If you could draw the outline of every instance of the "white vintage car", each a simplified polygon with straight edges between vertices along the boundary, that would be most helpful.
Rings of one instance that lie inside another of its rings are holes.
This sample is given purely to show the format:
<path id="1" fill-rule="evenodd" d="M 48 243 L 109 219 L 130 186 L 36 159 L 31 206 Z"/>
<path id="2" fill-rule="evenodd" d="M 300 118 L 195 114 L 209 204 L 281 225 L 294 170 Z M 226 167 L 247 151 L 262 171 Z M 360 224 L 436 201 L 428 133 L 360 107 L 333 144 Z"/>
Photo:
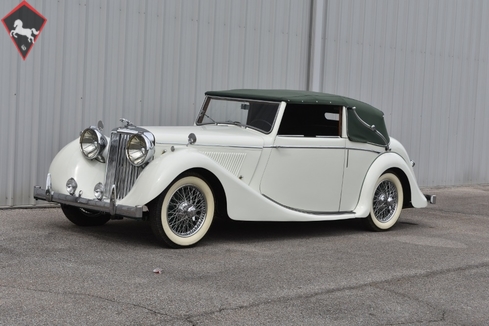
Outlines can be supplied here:
<path id="1" fill-rule="evenodd" d="M 59 152 L 50 166 L 45 188 L 34 186 L 34 198 L 59 203 L 66 217 L 76 225 L 85 226 L 103 225 L 110 219 L 132 218 L 148 220 L 156 236 L 170 247 L 187 247 L 195 244 L 203 238 L 217 215 L 241 221 L 317 221 L 365 218 L 367 227 L 376 231 L 388 230 L 397 223 L 403 207 L 421 208 L 435 202 L 435 196 L 423 195 L 418 186 L 409 156 L 403 146 L 388 135 L 381 111 L 365 103 L 341 96 L 307 91 L 242 89 L 208 92 L 194 126 L 184 127 L 138 127 L 126 120 L 108 136 L 102 135 L 103 123 L 81 131 L 80 138 L 70 143 Z"/>

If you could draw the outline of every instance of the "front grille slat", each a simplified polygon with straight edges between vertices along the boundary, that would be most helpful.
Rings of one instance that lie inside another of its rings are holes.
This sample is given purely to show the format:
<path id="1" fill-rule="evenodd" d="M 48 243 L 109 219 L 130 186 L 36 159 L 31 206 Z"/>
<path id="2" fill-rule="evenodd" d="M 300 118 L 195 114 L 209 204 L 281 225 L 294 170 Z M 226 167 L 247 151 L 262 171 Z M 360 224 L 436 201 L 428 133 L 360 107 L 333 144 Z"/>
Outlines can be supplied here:
<path id="1" fill-rule="evenodd" d="M 122 129 L 117 132 L 112 132 L 111 137 L 106 169 L 105 191 L 106 197 L 110 197 L 110 189 L 114 184 L 116 188 L 116 199 L 123 199 L 129 192 L 142 171 L 144 167 L 137 167 L 131 164 L 126 157 L 125 152 L 126 145 L 132 133 L 124 133 Z"/>

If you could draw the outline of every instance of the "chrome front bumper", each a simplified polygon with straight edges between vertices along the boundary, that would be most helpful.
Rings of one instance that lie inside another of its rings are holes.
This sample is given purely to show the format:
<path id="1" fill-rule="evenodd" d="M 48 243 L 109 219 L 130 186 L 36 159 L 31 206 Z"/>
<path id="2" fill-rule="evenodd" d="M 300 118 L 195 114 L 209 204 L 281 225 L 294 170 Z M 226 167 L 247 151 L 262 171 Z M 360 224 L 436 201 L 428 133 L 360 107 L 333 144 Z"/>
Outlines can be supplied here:
<path id="1" fill-rule="evenodd" d="M 39 186 L 35 186 L 33 196 L 36 199 L 59 203 L 91 210 L 99 211 L 108 213 L 113 216 L 115 215 L 134 218 L 143 218 L 143 206 L 134 206 L 116 205 L 115 188 L 113 185 L 113 191 L 110 197 L 110 201 L 108 202 L 95 200 L 64 194 L 56 193 L 49 189 L 43 189 Z"/>

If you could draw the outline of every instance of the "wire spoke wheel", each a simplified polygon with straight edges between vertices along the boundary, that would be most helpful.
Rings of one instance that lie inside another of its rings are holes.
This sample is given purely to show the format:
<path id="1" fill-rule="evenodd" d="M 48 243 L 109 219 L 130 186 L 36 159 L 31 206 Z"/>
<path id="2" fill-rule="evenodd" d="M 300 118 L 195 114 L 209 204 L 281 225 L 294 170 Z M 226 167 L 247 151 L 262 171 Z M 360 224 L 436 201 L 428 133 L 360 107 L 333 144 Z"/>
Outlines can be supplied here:
<path id="1" fill-rule="evenodd" d="M 172 196 L 169 203 L 167 213 L 168 223 L 171 230 L 178 236 L 186 237 L 194 235 L 202 226 L 206 218 L 206 211 L 207 205 L 205 196 L 199 189 L 192 185 L 184 185 L 178 189 Z"/>
<path id="2" fill-rule="evenodd" d="M 212 190 L 205 180 L 200 175 L 193 173 L 189 173 L 174 181 L 149 207 L 150 221 L 152 229 L 155 235 L 167 245 L 174 248 L 179 248 L 191 246 L 200 241 L 205 235 L 209 229 L 214 218 L 215 202 Z"/>
<path id="3" fill-rule="evenodd" d="M 375 192 L 373 203 L 373 207 L 374 213 L 376 219 L 383 223 L 387 222 L 393 217 L 398 205 L 398 195 L 396 186 L 389 180 L 385 180 L 379 184 Z"/>
<path id="4" fill-rule="evenodd" d="M 376 184 L 372 200 L 371 212 L 367 219 L 367 224 L 370 229 L 376 231 L 383 231 L 389 229 L 395 225 L 400 216 L 403 204 L 403 192 L 402 185 L 398 177 L 391 173 L 384 173 L 378 180 Z"/>

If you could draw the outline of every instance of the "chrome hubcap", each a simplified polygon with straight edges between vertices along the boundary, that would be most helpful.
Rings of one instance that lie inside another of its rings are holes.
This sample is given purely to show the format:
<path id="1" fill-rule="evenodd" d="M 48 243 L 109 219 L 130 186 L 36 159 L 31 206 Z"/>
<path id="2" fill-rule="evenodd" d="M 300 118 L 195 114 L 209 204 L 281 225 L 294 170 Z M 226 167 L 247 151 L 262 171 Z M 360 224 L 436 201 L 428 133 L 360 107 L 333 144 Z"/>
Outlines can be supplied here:
<path id="1" fill-rule="evenodd" d="M 175 191 L 170 200 L 167 211 L 167 216 L 168 224 L 172 231 L 172 232 L 181 237 L 188 237 L 193 235 L 199 231 L 204 222 L 206 217 L 207 205 L 204 194 L 197 188 L 191 185 L 184 185 Z"/>
<path id="2" fill-rule="evenodd" d="M 196 208 L 190 203 L 186 201 L 182 202 L 178 206 L 176 214 L 181 218 L 193 219 L 191 220 L 193 221 L 197 220 L 196 219 Z"/>
<path id="3" fill-rule="evenodd" d="M 388 180 L 385 180 L 380 183 L 377 188 L 374 195 L 373 204 L 373 209 L 375 217 L 379 222 L 385 223 L 391 220 L 395 213 L 398 205 L 398 194 L 397 189 L 394 183 Z"/>

